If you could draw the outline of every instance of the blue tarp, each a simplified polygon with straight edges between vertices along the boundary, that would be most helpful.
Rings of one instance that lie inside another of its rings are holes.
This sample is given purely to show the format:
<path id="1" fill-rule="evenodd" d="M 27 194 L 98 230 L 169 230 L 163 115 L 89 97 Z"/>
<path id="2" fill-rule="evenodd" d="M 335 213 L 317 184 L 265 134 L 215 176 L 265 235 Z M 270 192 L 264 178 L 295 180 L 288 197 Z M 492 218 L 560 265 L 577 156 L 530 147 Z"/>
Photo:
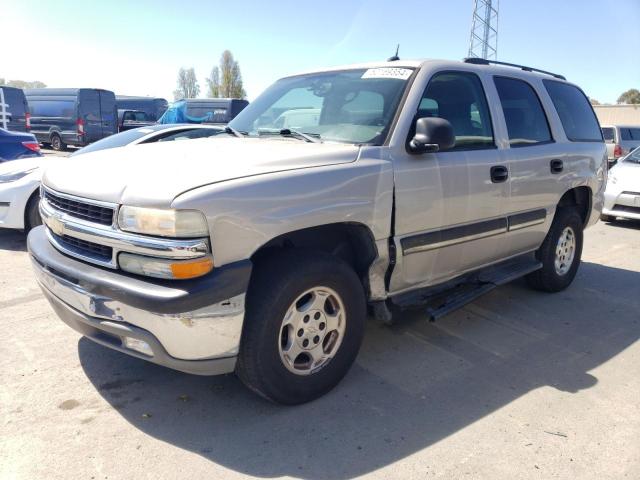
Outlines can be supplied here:
<path id="1" fill-rule="evenodd" d="M 202 117 L 192 117 L 187 114 L 187 103 L 183 100 L 172 103 L 158 121 L 161 124 L 170 124 L 189 123 L 200 124 L 211 120 L 213 113 L 208 114 Z"/>

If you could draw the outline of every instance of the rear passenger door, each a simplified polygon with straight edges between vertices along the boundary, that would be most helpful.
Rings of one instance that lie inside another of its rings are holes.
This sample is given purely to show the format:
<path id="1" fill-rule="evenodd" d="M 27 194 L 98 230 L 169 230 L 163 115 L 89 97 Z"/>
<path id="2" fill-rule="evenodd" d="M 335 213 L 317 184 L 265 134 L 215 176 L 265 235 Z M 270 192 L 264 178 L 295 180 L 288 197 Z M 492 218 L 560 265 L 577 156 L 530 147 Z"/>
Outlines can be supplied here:
<path id="1" fill-rule="evenodd" d="M 543 241 L 553 216 L 555 206 L 562 192 L 562 186 L 558 179 L 565 175 L 566 149 L 554 140 L 548 118 L 539 95 L 532 83 L 521 78 L 494 75 L 493 80 L 499 98 L 508 137 L 508 147 L 505 151 L 511 174 L 511 187 L 510 200 L 506 206 L 509 230 L 505 237 L 504 256 L 519 254 L 537 248 Z"/>

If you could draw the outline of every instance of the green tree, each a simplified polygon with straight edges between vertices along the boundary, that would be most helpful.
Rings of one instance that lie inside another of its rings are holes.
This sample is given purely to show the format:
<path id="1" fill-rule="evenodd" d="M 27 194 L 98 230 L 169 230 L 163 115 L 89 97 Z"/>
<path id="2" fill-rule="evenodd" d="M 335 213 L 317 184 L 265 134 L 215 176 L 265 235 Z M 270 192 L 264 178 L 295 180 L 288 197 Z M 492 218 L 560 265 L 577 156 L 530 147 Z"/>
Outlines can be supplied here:
<path id="1" fill-rule="evenodd" d="M 188 98 L 196 98 L 200 92 L 200 88 L 196 76 L 194 68 L 193 67 L 188 69 L 182 68 L 179 69 L 177 81 L 177 88 L 174 92 L 174 99 L 177 100 Z"/>
<path id="2" fill-rule="evenodd" d="M 210 77 L 206 79 L 208 86 L 207 96 L 211 98 L 246 98 L 246 93 L 243 87 L 242 76 L 238 62 L 234 59 L 233 55 L 229 50 L 225 50 L 222 54 L 220 59 L 219 66 L 213 67 Z"/>
<path id="3" fill-rule="evenodd" d="M 0 85 L 4 85 L 23 89 L 30 88 L 45 88 L 47 85 L 40 81 L 10 80 L 7 82 L 5 78 L 0 78 Z"/>
<path id="4" fill-rule="evenodd" d="M 620 95 L 617 101 L 618 104 L 640 104 L 640 91 L 637 89 L 629 89 Z"/>
<path id="5" fill-rule="evenodd" d="M 601 105 L 601 104 L 597 99 L 593 98 L 589 98 L 591 104 L 595 106 L 596 105 Z"/>

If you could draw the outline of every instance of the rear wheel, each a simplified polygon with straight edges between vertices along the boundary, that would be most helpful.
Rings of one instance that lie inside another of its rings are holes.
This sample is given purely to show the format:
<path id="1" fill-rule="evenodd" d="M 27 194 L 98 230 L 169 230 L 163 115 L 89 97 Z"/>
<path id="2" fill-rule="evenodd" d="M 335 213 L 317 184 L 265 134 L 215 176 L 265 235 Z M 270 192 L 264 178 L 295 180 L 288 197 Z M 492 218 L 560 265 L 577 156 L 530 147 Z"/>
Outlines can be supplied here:
<path id="1" fill-rule="evenodd" d="M 248 295 L 245 320 L 236 373 L 248 387 L 269 400 L 285 404 L 299 404 L 315 399 L 332 389 L 345 375 L 356 358 L 363 337 L 366 315 L 364 290 L 355 272 L 344 262 L 331 255 L 318 252 L 294 251 L 278 255 L 257 265 Z"/>
<path id="2" fill-rule="evenodd" d="M 27 204 L 25 212 L 25 232 L 28 233 L 32 229 L 42 224 L 42 219 L 39 212 L 39 204 L 40 196 L 37 190 L 30 198 Z"/>
<path id="3" fill-rule="evenodd" d="M 67 146 L 62 140 L 60 136 L 56 133 L 55 133 L 51 135 L 51 145 L 52 149 L 58 151 L 62 151 L 66 150 Z"/>
<path id="4" fill-rule="evenodd" d="M 581 217 L 575 209 L 568 207 L 558 208 L 550 229 L 542 245 L 536 253 L 536 258 L 543 263 L 542 268 L 530 274 L 526 277 L 529 285 L 538 290 L 549 292 L 558 292 L 568 287 L 573 281 L 580 263 L 583 241 L 583 223 Z"/>

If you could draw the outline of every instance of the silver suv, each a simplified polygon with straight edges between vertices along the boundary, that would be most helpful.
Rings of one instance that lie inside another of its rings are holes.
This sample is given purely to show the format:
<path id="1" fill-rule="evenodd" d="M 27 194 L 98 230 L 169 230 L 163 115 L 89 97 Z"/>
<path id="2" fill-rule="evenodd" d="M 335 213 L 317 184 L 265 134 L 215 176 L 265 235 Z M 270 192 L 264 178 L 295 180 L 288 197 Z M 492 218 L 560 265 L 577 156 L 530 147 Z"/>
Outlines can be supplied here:
<path id="1" fill-rule="evenodd" d="M 100 344 L 143 359 L 189 373 L 208 375 L 236 372 L 250 389 L 273 401 L 292 405 L 317 398 L 336 385 L 355 361 L 363 336 L 367 312 L 388 323 L 394 310 L 423 304 L 432 321 L 499 285 L 524 275 L 535 289 L 554 293 L 570 285 L 580 264 L 584 228 L 596 222 L 601 212 L 606 174 L 606 149 L 596 117 L 583 91 L 560 76 L 517 65 L 499 65 L 476 59 L 463 62 L 433 61 L 401 61 L 349 66 L 286 77 L 276 82 L 231 122 L 225 134 L 207 139 L 145 145 L 94 152 L 49 168 L 43 176 L 40 208 L 45 225 L 30 232 L 28 245 L 37 279 L 57 314 L 68 325 Z"/>

